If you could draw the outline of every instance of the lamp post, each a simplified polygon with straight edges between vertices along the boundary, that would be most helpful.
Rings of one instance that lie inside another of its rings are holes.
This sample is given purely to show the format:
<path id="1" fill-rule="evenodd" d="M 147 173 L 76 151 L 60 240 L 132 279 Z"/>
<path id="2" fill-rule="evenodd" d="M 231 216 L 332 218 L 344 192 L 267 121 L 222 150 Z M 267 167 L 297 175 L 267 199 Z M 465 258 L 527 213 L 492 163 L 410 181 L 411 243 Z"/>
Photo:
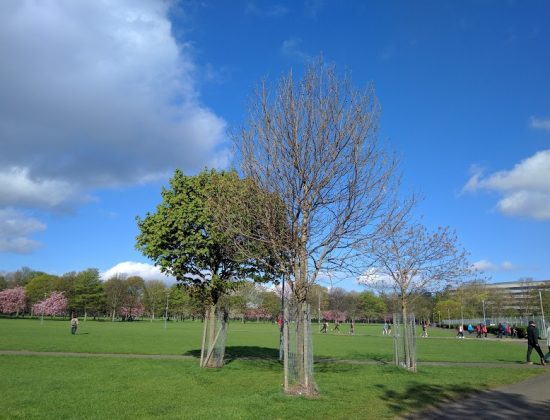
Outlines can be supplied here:
<path id="1" fill-rule="evenodd" d="M 169 293 L 171 292 L 167 291 L 166 294 L 166 300 L 165 317 L 164 328 L 167 329 L 167 325 L 168 311 Z"/>
<path id="2" fill-rule="evenodd" d="M 485 302 L 486 301 L 482 300 L 483 308 L 483 316 L 484 324 L 486 324 L 486 319 L 485 306 Z"/>
<path id="3" fill-rule="evenodd" d="M 542 295 L 541 290 L 539 290 L 539 296 L 541 309 L 542 321 L 542 327 L 543 331 L 546 331 L 545 319 L 543 306 Z"/>

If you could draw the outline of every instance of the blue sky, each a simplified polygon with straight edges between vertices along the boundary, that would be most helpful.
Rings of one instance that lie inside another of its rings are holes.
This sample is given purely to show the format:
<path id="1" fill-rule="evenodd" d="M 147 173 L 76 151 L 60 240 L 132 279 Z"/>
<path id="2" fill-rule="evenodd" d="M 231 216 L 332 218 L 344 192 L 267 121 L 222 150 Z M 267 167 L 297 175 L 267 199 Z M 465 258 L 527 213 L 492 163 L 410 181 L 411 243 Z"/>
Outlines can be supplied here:
<path id="1" fill-rule="evenodd" d="M 299 73 L 308 60 L 321 54 L 341 71 L 349 70 L 357 88 L 373 81 L 382 107 L 380 138 L 400 157 L 404 193 L 417 192 L 425 198 L 417 210 L 429 227 L 452 226 L 471 255 L 471 260 L 496 282 L 528 277 L 540 280 L 550 278 L 550 260 L 547 249 L 550 227 L 550 4 L 546 1 L 299 1 L 279 2 L 255 1 L 183 2 L 129 1 L 1 1 L 0 5 L 0 271 L 13 271 L 23 266 L 56 274 L 93 267 L 107 274 L 125 272 L 151 278 L 158 274 L 135 249 L 136 217 L 154 209 L 160 198 L 160 189 L 177 166 L 190 175 L 205 166 L 230 167 L 231 155 L 227 130 L 242 123 L 252 89 L 264 78 L 275 80 L 290 69 Z M 356 289 L 353 278 L 339 285 Z"/>

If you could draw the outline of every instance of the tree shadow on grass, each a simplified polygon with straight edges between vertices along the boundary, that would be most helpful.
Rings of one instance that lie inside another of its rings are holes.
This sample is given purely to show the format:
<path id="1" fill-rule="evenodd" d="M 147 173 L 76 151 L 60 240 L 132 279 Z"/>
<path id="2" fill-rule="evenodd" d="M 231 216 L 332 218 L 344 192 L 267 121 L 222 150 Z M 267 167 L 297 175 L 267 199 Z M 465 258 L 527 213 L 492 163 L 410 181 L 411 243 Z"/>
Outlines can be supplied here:
<path id="1" fill-rule="evenodd" d="M 397 391 L 393 389 L 389 389 L 387 385 L 382 384 L 374 385 L 384 392 L 380 398 L 385 401 L 388 407 L 396 414 L 404 413 L 420 409 L 437 403 L 443 401 L 447 401 L 468 393 L 474 392 L 476 388 L 466 385 L 432 385 L 413 382 L 403 391 Z"/>
<path id="2" fill-rule="evenodd" d="M 279 353 L 278 349 L 269 348 L 253 346 L 229 346 L 225 348 L 225 358 L 230 360 L 243 359 L 259 359 L 274 360 L 278 361 Z M 194 349 L 186 352 L 185 355 L 200 358 L 201 353 L 201 349 Z"/>
<path id="3" fill-rule="evenodd" d="M 540 403 L 529 402 L 524 395 L 508 393 L 496 390 L 487 390 L 481 391 L 469 385 L 434 385 L 415 383 L 411 383 L 406 390 L 400 392 L 390 389 L 385 385 L 377 385 L 383 392 L 382 398 L 395 415 L 399 415 L 405 419 L 464 419 L 470 417 L 485 419 L 501 419 L 518 418 L 535 415 L 539 418 L 547 418 L 550 414 L 550 402 Z"/>

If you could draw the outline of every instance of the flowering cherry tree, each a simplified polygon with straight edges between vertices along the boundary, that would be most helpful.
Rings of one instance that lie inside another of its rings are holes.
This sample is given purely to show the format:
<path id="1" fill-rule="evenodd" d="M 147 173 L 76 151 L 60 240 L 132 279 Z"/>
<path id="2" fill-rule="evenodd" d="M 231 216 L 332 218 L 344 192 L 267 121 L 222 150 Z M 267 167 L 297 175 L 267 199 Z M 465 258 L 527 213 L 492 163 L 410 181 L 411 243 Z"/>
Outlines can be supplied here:
<path id="1" fill-rule="evenodd" d="M 131 317 L 133 318 L 138 317 L 142 317 L 145 311 L 145 310 L 144 306 L 142 302 L 138 302 L 135 306 L 130 308 L 126 306 L 121 307 L 120 310 L 120 314 L 125 318 Z"/>
<path id="2" fill-rule="evenodd" d="M 23 287 L 15 287 L 17 288 L 7 289 L 0 292 L 0 313 L 9 314 L 15 313 L 17 317 L 20 312 L 25 310 L 26 306 L 26 301 L 25 292 Z"/>
<path id="3" fill-rule="evenodd" d="M 246 319 L 256 319 L 256 321 L 259 321 L 260 319 L 267 320 L 272 318 L 272 314 L 266 309 L 260 308 L 258 309 L 250 309 L 246 311 L 245 315 Z"/>
<path id="4" fill-rule="evenodd" d="M 68 301 L 63 292 L 52 292 L 50 296 L 46 299 L 34 305 L 33 306 L 33 313 L 38 315 L 40 314 L 52 316 L 61 315 L 67 312 L 68 305 Z"/>
<path id="5" fill-rule="evenodd" d="M 327 311 L 323 311 L 322 314 L 323 318 L 328 321 L 333 321 L 344 322 L 347 318 L 347 313 L 345 312 L 334 310 L 329 310 Z"/>

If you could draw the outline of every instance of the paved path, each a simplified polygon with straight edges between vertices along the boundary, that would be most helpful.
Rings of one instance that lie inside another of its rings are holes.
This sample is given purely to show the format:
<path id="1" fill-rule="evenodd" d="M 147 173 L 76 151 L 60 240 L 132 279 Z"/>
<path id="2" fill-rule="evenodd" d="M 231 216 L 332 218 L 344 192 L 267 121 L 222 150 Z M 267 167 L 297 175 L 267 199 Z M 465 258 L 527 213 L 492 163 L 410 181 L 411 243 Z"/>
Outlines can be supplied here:
<path id="1" fill-rule="evenodd" d="M 440 404 L 430 409 L 411 415 L 404 416 L 403 419 L 424 420 L 493 419 L 550 419 L 550 373 L 534 377 L 522 382 L 511 385 L 490 390 L 481 391 L 465 396 L 458 400 L 444 404 Z M 540 370 L 544 367 L 537 366 Z"/>

